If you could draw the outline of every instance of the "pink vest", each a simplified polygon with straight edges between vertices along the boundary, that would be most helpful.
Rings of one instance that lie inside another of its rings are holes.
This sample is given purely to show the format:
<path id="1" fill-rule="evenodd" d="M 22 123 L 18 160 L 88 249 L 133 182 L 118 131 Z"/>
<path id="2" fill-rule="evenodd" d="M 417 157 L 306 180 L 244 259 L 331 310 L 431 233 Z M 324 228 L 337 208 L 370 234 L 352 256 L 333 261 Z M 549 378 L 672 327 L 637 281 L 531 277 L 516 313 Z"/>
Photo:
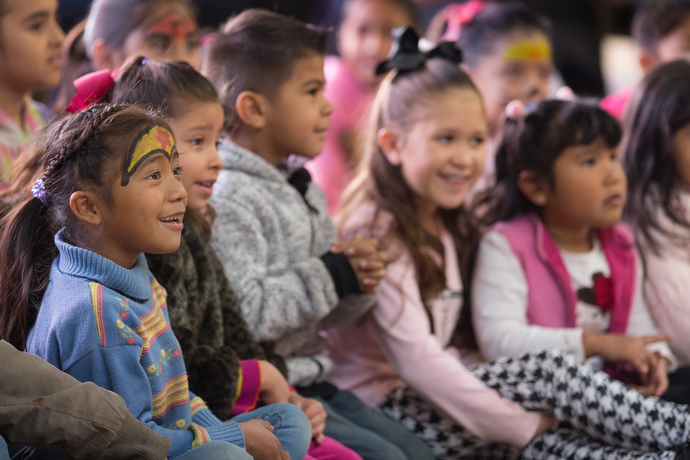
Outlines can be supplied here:
<path id="1" fill-rule="evenodd" d="M 559 328 L 576 328 L 576 315 L 577 295 L 571 284 L 570 276 L 565 266 L 557 246 L 546 230 L 540 218 L 535 213 L 504 222 L 499 222 L 490 229 L 498 231 L 506 238 L 524 271 L 528 286 L 528 297 L 527 320 L 530 325 Z M 611 312 L 609 333 L 626 333 L 630 313 L 634 299 L 637 276 L 637 263 L 633 234 L 625 224 L 618 224 L 613 227 L 601 229 L 596 232 L 610 267 L 614 299 L 614 306 Z"/>

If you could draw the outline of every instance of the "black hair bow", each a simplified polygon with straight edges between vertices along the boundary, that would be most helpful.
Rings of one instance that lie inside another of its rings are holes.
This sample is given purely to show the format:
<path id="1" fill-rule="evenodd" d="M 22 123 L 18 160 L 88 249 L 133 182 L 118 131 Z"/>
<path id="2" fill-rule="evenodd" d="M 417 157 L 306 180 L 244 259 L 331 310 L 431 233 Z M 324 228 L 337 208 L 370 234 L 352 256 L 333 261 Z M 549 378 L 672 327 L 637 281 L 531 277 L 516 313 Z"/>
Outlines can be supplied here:
<path id="1" fill-rule="evenodd" d="M 412 71 L 420 69 L 428 59 L 437 58 L 441 58 L 457 64 L 462 63 L 462 54 L 461 50 L 457 48 L 453 42 L 442 42 L 432 49 L 427 52 L 423 52 L 419 50 L 419 37 L 413 28 L 409 27 L 402 27 L 394 30 L 393 35 L 395 42 L 392 48 L 387 61 L 379 63 L 376 69 L 376 75 L 380 75 L 394 69 L 401 71 Z"/>

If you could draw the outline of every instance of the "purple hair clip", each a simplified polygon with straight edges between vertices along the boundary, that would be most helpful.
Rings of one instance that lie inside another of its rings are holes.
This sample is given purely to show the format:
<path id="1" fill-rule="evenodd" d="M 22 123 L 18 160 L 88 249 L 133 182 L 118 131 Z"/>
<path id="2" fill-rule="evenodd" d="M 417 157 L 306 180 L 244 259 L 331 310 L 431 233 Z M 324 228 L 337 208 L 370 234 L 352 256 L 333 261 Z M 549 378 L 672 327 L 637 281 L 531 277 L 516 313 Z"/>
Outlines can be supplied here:
<path id="1" fill-rule="evenodd" d="M 34 197 L 39 199 L 43 204 L 45 206 L 49 208 L 50 206 L 46 193 L 45 189 L 44 180 L 41 178 L 37 178 L 35 184 L 31 189 L 31 192 Z"/>
<path id="2" fill-rule="evenodd" d="M 141 64 L 142 66 L 147 64 L 148 60 L 148 57 L 144 57 L 141 62 Z"/>

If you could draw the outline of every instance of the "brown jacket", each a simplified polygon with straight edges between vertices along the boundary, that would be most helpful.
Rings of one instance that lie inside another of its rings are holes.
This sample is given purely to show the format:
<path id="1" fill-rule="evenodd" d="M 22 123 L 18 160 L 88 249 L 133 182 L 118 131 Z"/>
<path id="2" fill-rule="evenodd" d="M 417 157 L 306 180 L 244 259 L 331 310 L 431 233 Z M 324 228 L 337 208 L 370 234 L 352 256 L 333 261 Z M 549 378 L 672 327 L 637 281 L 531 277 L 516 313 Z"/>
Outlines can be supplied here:
<path id="1" fill-rule="evenodd" d="M 90 382 L 82 383 L 51 365 L 40 357 L 18 351 L 7 342 L 0 340 L 0 433 L 7 442 L 21 443 L 33 447 L 51 444 L 59 445 L 70 459 L 165 459 L 170 448 L 171 440 L 154 432 L 132 415 L 121 397 Z"/>

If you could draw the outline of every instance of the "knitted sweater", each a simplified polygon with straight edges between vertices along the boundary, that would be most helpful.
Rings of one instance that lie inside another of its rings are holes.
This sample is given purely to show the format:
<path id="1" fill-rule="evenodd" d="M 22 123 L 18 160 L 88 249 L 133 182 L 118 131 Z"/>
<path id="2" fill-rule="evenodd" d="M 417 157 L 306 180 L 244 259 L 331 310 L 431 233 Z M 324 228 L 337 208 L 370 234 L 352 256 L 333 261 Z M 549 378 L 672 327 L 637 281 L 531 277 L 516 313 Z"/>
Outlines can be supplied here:
<path id="1" fill-rule="evenodd" d="M 259 341 L 274 343 L 276 352 L 286 358 L 289 381 L 292 385 L 309 385 L 322 379 L 332 368 L 331 360 L 320 354 L 328 346 L 318 331 L 329 326 L 355 320 L 374 305 L 375 297 L 370 295 L 352 294 L 339 298 L 333 276 L 322 258 L 336 239 L 336 232 L 326 210 L 326 201 L 322 191 L 312 183 L 305 184 L 304 197 L 288 180 L 287 175 L 255 153 L 224 140 L 219 150 L 224 166 L 214 187 L 212 198 L 217 212 L 211 243 L 224 266 L 226 275 L 240 298 L 242 310 L 252 332 Z"/>
<path id="2" fill-rule="evenodd" d="M 35 324 L 28 338 L 27 351 L 42 357 L 52 364 L 80 381 L 91 381 L 120 395 L 125 401 L 130 412 L 155 431 L 172 439 L 169 457 L 175 457 L 206 442 L 225 439 L 244 448 L 244 437 L 239 426 L 233 422 L 220 422 L 206 407 L 203 401 L 188 390 L 187 376 L 179 344 L 169 325 L 165 291 L 152 276 L 142 253 L 133 268 L 128 270 L 101 256 L 67 243 L 61 231 L 54 237 L 59 253 L 52 265 L 49 283 Z"/>
<path id="3" fill-rule="evenodd" d="M 223 267 L 199 225 L 187 216 L 184 220 L 184 228 L 179 249 L 171 254 L 146 256 L 152 273 L 168 293 L 167 308 L 172 328 L 180 343 L 187 370 L 191 390 L 205 400 L 213 412 L 221 419 L 252 409 L 258 395 L 259 385 L 249 386 L 249 381 L 242 374 L 242 364 L 246 367 L 248 363 L 239 360 L 268 360 L 286 375 L 287 371 L 283 358 L 269 350 L 264 350 L 253 337 L 242 314 L 238 299 L 225 275 Z"/>

